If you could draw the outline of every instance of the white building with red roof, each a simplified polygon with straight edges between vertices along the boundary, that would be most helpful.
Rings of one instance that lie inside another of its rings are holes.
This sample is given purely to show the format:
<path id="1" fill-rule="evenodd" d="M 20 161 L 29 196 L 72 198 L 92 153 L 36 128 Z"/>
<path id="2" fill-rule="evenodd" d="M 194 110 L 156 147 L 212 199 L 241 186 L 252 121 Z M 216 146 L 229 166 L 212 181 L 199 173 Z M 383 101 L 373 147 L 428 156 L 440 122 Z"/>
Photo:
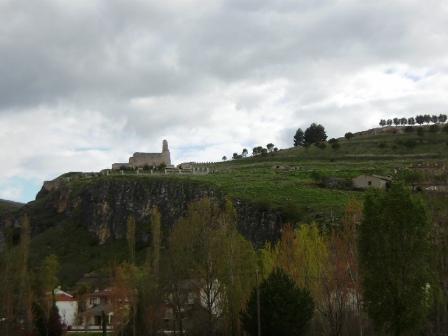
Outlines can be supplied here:
<path id="1" fill-rule="evenodd" d="M 54 290 L 55 303 L 59 311 L 59 314 L 61 318 L 61 323 L 69 329 L 76 325 L 76 318 L 78 310 L 78 302 L 73 296 L 68 293 L 63 291 L 59 287 Z"/>

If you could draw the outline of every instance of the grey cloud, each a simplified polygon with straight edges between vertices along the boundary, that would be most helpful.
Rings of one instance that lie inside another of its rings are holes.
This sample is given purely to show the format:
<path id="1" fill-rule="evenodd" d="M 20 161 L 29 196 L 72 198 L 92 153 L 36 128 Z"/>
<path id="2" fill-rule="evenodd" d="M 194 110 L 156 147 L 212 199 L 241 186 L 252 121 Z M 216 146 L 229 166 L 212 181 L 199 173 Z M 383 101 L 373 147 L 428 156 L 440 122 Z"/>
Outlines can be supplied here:
<path id="1" fill-rule="evenodd" d="M 5 1 L 0 14 L 6 25 L 1 31 L 0 48 L 2 59 L 0 66 L 0 104 L 4 107 L 39 104 L 50 104 L 61 99 L 84 100 L 91 101 L 99 97 L 125 100 L 134 97 L 192 94 L 205 91 L 212 85 L 221 85 L 250 78 L 264 81 L 284 77 L 298 80 L 301 73 L 310 76 L 322 76 L 319 64 L 329 64 L 333 71 L 354 70 L 374 62 L 406 61 L 427 64 L 444 57 L 445 51 L 447 22 L 443 18 L 444 11 L 437 12 L 425 10 L 417 2 L 387 1 L 366 2 L 344 1 L 306 1 L 226 1 L 214 6 L 205 4 L 203 10 L 197 9 L 198 2 L 188 7 L 179 2 L 165 7 L 154 1 L 92 1 L 76 6 L 48 0 L 32 3 L 20 1 Z M 431 1 L 436 5 L 441 2 Z"/>

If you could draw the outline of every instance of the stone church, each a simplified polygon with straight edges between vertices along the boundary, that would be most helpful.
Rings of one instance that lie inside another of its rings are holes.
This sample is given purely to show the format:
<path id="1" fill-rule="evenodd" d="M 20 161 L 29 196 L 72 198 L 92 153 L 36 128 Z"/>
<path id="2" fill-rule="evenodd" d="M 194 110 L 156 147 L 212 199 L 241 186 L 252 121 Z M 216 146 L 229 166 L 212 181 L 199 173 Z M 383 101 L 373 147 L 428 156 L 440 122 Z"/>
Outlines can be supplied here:
<path id="1" fill-rule="evenodd" d="M 159 166 L 163 164 L 167 166 L 171 166 L 171 162 L 170 153 L 167 140 L 163 140 L 162 151 L 161 153 L 146 153 L 138 152 L 134 153 L 132 157 L 130 157 L 128 163 L 115 163 L 111 166 L 113 170 L 119 170 L 125 168 L 133 168 L 133 169 L 149 167 L 155 167 Z"/>

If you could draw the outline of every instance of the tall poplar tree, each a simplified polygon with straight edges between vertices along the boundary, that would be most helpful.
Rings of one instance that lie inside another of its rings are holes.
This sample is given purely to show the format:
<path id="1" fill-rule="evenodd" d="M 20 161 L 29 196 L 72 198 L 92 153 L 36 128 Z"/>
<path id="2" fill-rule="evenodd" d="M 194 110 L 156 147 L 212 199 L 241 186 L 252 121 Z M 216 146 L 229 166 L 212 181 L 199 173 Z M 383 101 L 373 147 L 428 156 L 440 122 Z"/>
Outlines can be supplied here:
<path id="1" fill-rule="evenodd" d="M 359 235 L 359 245 L 360 267 L 364 293 L 364 300 L 368 313 L 375 323 L 376 327 L 397 336 L 411 332 L 416 334 L 423 324 L 427 313 L 433 287 L 432 281 L 430 228 L 424 205 L 421 200 L 411 195 L 410 191 L 399 185 L 394 185 L 388 192 L 372 191 L 367 195 L 364 206 L 364 218 L 360 226 Z"/>

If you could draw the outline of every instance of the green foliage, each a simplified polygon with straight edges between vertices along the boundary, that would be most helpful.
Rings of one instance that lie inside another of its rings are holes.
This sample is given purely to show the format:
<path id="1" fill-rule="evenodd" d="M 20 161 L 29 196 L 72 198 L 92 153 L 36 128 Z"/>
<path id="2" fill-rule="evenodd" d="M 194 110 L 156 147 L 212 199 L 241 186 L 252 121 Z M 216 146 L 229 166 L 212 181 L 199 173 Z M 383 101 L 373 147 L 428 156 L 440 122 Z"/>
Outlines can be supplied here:
<path id="1" fill-rule="evenodd" d="M 289 276 L 285 272 L 280 269 L 275 269 L 260 285 L 260 300 L 261 334 L 267 336 L 287 336 L 305 335 L 309 326 L 309 322 L 313 316 L 314 306 L 313 300 L 309 292 L 305 289 L 299 288 Z M 241 314 L 243 325 L 248 334 L 253 336 L 257 336 L 257 292 L 254 288 L 249 300 L 246 311 Z"/>
<path id="2" fill-rule="evenodd" d="M 365 303 L 369 314 L 379 329 L 384 329 L 396 335 L 401 335 L 411 331 L 416 331 L 420 329 L 426 315 L 432 289 L 431 248 L 429 233 L 430 229 L 424 206 L 421 200 L 414 198 L 402 185 L 394 185 L 389 192 L 373 191 L 367 195 L 364 206 L 364 217 L 359 232 L 359 243 L 360 263 Z"/>
<path id="3" fill-rule="evenodd" d="M 305 142 L 304 133 L 302 129 L 300 127 L 296 132 L 294 136 L 294 147 L 303 146 Z"/>
<path id="4" fill-rule="evenodd" d="M 325 129 L 322 125 L 314 123 L 312 124 L 311 124 L 309 128 L 307 128 L 304 134 L 304 142 L 306 145 L 317 144 L 322 142 L 326 140 L 327 139 L 327 135 L 326 134 Z"/>
<path id="5" fill-rule="evenodd" d="M 423 178 L 422 174 L 415 170 L 407 169 L 403 169 L 398 172 L 398 173 L 395 179 L 404 183 L 404 184 L 411 185 L 415 183 L 422 182 Z"/>
<path id="6" fill-rule="evenodd" d="M 53 255 L 46 256 L 42 263 L 42 264 L 38 273 L 39 283 L 40 287 L 42 291 L 42 295 L 46 295 L 46 293 L 50 292 L 55 289 L 58 284 L 58 277 L 60 270 L 60 266 L 58 258 L 56 255 L 52 254 Z"/>
<path id="7" fill-rule="evenodd" d="M 336 150 L 340 148 L 341 146 L 338 140 L 338 139 L 333 138 L 328 141 L 332 148 L 332 149 Z"/>
<path id="8" fill-rule="evenodd" d="M 298 286 L 309 290 L 313 296 L 315 302 L 320 302 L 321 292 L 320 280 L 324 275 L 329 253 L 324 238 L 317 225 L 313 223 L 309 225 L 305 224 L 300 225 L 298 229 L 293 230 L 291 226 L 284 228 L 281 239 L 278 243 L 276 247 L 277 258 L 276 263 L 281 268 L 295 281 Z"/>
<path id="9" fill-rule="evenodd" d="M 345 133 L 345 137 L 347 140 L 351 140 L 354 136 L 354 134 L 350 132 L 346 132 L 348 133 Z"/>

